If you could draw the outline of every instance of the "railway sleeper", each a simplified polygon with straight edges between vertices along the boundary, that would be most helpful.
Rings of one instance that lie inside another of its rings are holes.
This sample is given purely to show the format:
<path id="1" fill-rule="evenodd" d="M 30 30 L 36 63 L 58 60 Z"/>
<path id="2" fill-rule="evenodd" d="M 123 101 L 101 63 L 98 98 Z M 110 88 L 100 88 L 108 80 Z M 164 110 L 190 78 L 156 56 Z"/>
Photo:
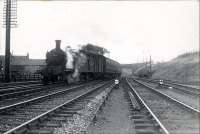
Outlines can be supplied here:
<path id="1" fill-rule="evenodd" d="M 82 107 L 84 106 L 80 107 L 68 107 L 62 108 L 62 110 L 71 111 L 77 111 L 83 109 Z"/>
<path id="2" fill-rule="evenodd" d="M 53 120 L 52 118 L 52 120 L 48 118 L 45 120 L 44 119 L 44 123 L 59 123 L 60 124 L 65 123 L 69 121 L 73 121 L 73 119 L 72 118 L 68 118 L 68 117 L 64 120 Z M 36 125 L 37 125 L 37 124 L 36 123 Z"/>
<path id="3" fill-rule="evenodd" d="M 22 114 L 21 115 L 9 116 L 6 115 L 5 117 L 5 115 L 0 118 L 13 119 L 23 119 L 21 120 L 27 119 L 27 116 Z"/>
<path id="4" fill-rule="evenodd" d="M 136 114 L 130 117 L 133 119 L 146 119 L 148 118 L 144 115 Z"/>
<path id="5" fill-rule="evenodd" d="M 39 108 L 28 108 L 30 109 L 26 108 L 25 108 L 17 110 L 19 113 L 28 112 L 29 113 L 30 112 L 34 112 L 32 113 L 37 112 L 45 112 L 49 110 L 49 108 L 43 109 L 45 108 L 42 109 L 38 107 Z"/>
<path id="6" fill-rule="evenodd" d="M 59 113 L 53 116 L 56 117 L 72 117 L 73 115 L 74 114 L 64 113 Z"/>
<path id="7" fill-rule="evenodd" d="M 42 129 L 45 128 L 57 128 L 62 127 L 62 124 L 59 122 L 53 122 L 55 123 L 50 122 L 47 122 L 37 125 L 37 127 Z"/>
<path id="8" fill-rule="evenodd" d="M 81 108 L 79 107 L 83 106 L 83 102 L 79 102 L 79 103 L 73 105 L 72 103 L 70 106 L 65 105 L 67 106 L 63 106 L 63 108 L 78 108 L 76 107 Z"/>
<path id="9" fill-rule="evenodd" d="M 31 107 L 34 108 L 38 108 L 44 106 L 49 106 L 49 104 L 41 104 L 43 105 L 39 104 L 32 104 Z M 51 103 L 51 106 L 57 106 L 56 102 L 55 104 Z"/>
<path id="10" fill-rule="evenodd" d="M 31 130 L 26 134 L 53 134 L 53 130 L 49 130 L 47 127 L 47 129 L 37 130 Z"/>
<path id="11" fill-rule="evenodd" d="M 67 121 L 68 119 L 64 117 L 55 117 L 57 116 L 53 117 L 50 119 L 46 119 L 49 121 L 53 120 L 56 121 Z"/>
<path id="12" fill-rule="evenodd" d="M 137 134 L 156 134 L 155 131 L 155 129 L 149 128 L 147 129 L 138 129 L 136 130 Z"/>
<path id="13" fill-rule="evenodd" d="M 9 126 L 19 125 L 19 122 L 14 121 L 12 122 L 7 122 L 6 121 L 6 125 Z M 5 122 L 1 122 L 3 123 L 0 122 L 1 124 L 4 124 Z"/>
<path id="14" fill-rule="evenodd" d="M 155 128 L 155 125 L 151 123 L 152 124 L 148 123 L 137 123 L 136 125 L 135 123 L 135 128 L 138 129 L 142 129 L 151 128 Z"/>
<path id="15" fill-rule="evenodd" d="M 132 120 L 134 121 L 134 124 L 139 124 L 143 123 L 143 124 L 147 123 L 151 123 L 152 125 L 152 121 L 151 121 L 146 118 L 142 119 L 136 119 Z"/>
<path id="16" fill-rule="evenodd" d="M 28 116 L 33 115 L 34 116 L 39 115 L 35 112 L 33 111 L 27 112 L 26 110 L 26 112 L 12 113 L 11 113 L 7 115 L 12 117 L 13 116 L 19 116 L 17 115 L 22 116 Z"/>
<path id="17" fill-rule="evenodd" d="M 61 110 L 63 111 L 57 111 L 52 113 L 51 115 L 54 115 L 52 116 L 59 114 L 67 114 L 72 115 L 74 113 L 70 113 L 66 111 Z"/>
<path id="18" fill-rule="evenodd" d="M 68 111 L 62 111 L 62 113 L 67 114 L 72 114 L 70 115 L 75 114 L 78 112 L 74 110 L 68 110 L 70 111 L 66 110 Z M 56 115 L 55 113 L 55 116 L 61 112 L 58 111 Z"/>

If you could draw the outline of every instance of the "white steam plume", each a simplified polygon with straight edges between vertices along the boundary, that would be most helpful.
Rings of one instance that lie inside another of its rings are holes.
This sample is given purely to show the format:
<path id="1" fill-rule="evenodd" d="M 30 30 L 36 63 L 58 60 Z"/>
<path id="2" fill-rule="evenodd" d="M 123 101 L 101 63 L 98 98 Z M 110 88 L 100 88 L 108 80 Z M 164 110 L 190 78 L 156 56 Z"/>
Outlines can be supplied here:
<path id="1" fill-rule="evenodd" d="M 86 55 L 83 53 L 79 51 L 79 53 L 76 53 L 74 56 L 74 74 L 73 72 L 72 76 L 75 80 L 79 80 L 80 70 L 83 65 L 84 67 L 85 62 L 86 64 L 87 59 Z"/>

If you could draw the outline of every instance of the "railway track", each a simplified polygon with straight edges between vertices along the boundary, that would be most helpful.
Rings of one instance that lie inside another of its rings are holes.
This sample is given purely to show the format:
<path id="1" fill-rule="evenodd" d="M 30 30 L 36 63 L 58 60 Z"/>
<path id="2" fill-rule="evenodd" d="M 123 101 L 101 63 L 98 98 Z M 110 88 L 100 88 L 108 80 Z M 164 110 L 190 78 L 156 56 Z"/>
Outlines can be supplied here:
<path id="1" fill-rule="evenodd" d="M 182 87 L 190 88 L 196 90 L 200 90 L 199 86 L 192 85 L 188 85 L 174 82 L 170 81 L 167 81 L 168 84 L 174 85 Z"/>
<path id="2" fill-rule="evenodd" d="M 35 84 L 41 84 L 41 82 L 39 81 L 25 81 L 21 82 L 16 82 L 4 83 L 0 83 L 0 90 L 10 88 L 16 87 L 14 88 L 18 87 L 21 87 L 30 85 Z"/>
<path id="3" fill-rule="evenodd" d="M 184 91 L 186 90 L 180 90 L 176 88 L 171 88 L 164 86 L 165 87 L 161 86 L 163 87 L 158 86 L 157 82 L 156 84 L 151 82 L 149 82 L 139 81 L 142 83 L 149 86 L 150 87 L 151 87 L 158 91 L 168 95 L 169 96 L 173 97 L 173 98 L 178 100 L 192 107 L 197 110 L 199 110 L 199 104 L 200 96 L 196 94 L 192 94 L 187 92 Z"/>
<path id="4" fill-rule="evenodd" d="M 11 105 L 3 107 L 0 108 L 0 119 L 1 117 L 0 124 L 0 133 L 4 133 L 8 132 L 8 133 L 12 132 L 20 127 L 20 129 L 22 124 L 26 125 L 27 122 L 31 122 L 37 118 L 38 117 L 42 116 L 48 112 L 49 111 L 56 108 L 56 107 L 61 105 L 75 98 L 81 94 L 92 91 L 93 90 L 106 84 L 104 83 L 106 82 L 100 82 L 100 83 L 93 85 L 91 84 L 90 86 L 86 85 L 81 85 L 61 90 L 60 91 L 45 95 L 21 102 Z"/>
<path id="5" fill-rule="evenodd" d="M 26 86 L 14 87 L 6 89 L 4 89 L 0 90 L 0 100 L 4 100 L 16 98 L 23 96 L 27 96 L 25 95 L 41 91 L 47 89 L 55 87 L 65 85 L 61 83 L 59 85 L 58 83 L 56 84 L 46 85 L 48 86 L 41 84 L 33 84 Z"/>
<path id="6" fill-rule="evenodd" d="M 195 87 L 190 86 L 177 83 L 167 82 L 165 85 L 169 87 L 173 87 L 171 88 L 182 90 L 184 92 L 195 95 L 200 95 L 200 89 Z"/>
<path id="7" fill-rule="evenodd" d="M 152 111 L 159 120 L 170 134 L 199 134 L 199 115 L 200 115 L 199 111 L 177 100 L 172 98 L 169 96 L 159 92 L 148 86 L 136 80 L 130 79 L 129 81 L 129 85 L 137 91 L 139 96 L 143 99 L 146 104 Z"/>
<path id="8" fill-rule="evenodd" d="M 0 90 L 0 107 L 6 106 L 9 105 L 23 101 L 28 100 L 41 96 L 55 92 L 62 90 L 63 87 L 67 87 L 66 86 L 64 83 L 60 82 L 61 83 L 55 83 L 46 85 L 40 84 L 35 84 L 28 86 L 24 86 L 20 88 L 14 88 L 10 89 Z M 75 84 L 72 84 L 67 86 L 69 88 L 73 86 L 75 86 Z M 80 82 L 79 84 L 81 84 Z"/>
<path id="9" fill-rule="evenodd" d="M 134 127 L 137 134 L 147 134 L 145 133 L 152 134 L 169 134 L 168 130 L 165 127 L 153 112 L 148 106 L 145 102 L 140 96 L 138 93 L 133 87 L 127 80 L 123 81 L 126 83 L 125 88 L 127 89 L 126 96 L 127 100 L 129 104 L 130 109 L 132 113 L 131 118 L 133 121 Z"/>
<path id="10" fill-rule="evenodd" d="M 198 95 L 199 97 L 200 93 L 200 89 L 196 87 L 182 84 L 169 81 L 166 80 L 166 82 L 165 80 L 163 86 L 167 88 L 170 87 L 174 89 L 179 90 L 182 92 L 193 95 Z M 137 78 L 140 80 L 146 81 L 146 82 L 158 84 L 159 80 L 146 79 L 142 78 Z"/>

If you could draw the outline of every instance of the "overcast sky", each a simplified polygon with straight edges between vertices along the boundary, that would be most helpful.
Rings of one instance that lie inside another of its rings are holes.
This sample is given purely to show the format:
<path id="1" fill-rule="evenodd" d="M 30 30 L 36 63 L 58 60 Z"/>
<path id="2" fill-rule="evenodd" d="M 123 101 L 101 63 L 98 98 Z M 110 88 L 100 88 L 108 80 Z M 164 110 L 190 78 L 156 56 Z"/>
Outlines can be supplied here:
<path id="1" fill-rule="evenodd" d="M 199 50 L 199 0 L 192 0 L 190 1 L 140 1 L 142 2 L 134 1 L 108 1 L 100 1 L 102 2 L 92 1 L 74 2 L 70 1 L 66 2 L 62 1 L 53 2 L 31 1 L 27 2 L 23 1 L 18 1 L 18 28 L 12 29 L 11 36 L 11 51 L 18 55 L 26 55 L 28 51 L 31 58 L 45 58 L 46 51 L 55 47 L 55 39 L 61 39 L 63 49 L 68 45 L 75 49 L 80 44 L 85 44 L 90 43 L 104 47 L 110 51 L 110 58 L 118 61 L 121 63 L 127 63 L 142 62 L 151 54 L 154 61 L 166 61 L 177 56 L 179 54 L 192 51 Z M 2 12 L 3 2 L 1 2 L 0 9 L 1 16 L 0 41 L 0 54 L 4 54 L 5 44 L 5 30 L 2 26 Z"/>

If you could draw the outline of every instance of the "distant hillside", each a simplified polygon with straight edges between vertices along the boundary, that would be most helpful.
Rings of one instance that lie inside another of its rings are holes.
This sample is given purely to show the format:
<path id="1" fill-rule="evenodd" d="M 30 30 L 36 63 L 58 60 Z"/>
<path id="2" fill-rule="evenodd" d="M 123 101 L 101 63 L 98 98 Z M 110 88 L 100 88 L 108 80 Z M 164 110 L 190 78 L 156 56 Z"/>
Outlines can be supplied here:
<path id="1" fill-rule="evenodd" d="M 157 64 L 153 66 L 153 70 L 155 70 L 155 71 L 152 77 L 155 78 L 165 79 L 169 79 L 175 81 L 187 84 L 195 84 L 195 85 L 199 84 L 200 80 L 199 79 L 199 71 L 200 67 L 199 60 L 199 52 L 195 52 L 191 53 L 187 53 L 180 55 L 177 57 L 168 62 L 160 63 Z"/>

